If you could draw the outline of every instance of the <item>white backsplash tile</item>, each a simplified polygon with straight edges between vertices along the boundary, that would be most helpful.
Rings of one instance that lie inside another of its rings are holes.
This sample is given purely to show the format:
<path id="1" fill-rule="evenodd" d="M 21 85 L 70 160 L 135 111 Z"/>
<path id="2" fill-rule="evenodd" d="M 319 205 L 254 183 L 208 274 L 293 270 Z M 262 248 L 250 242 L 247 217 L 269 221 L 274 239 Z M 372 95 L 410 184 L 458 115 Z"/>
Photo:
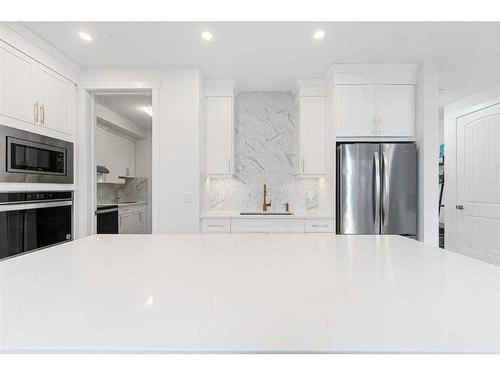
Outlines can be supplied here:
<path id="1" fill-rule="evenodd" d="M 310 179 L 297 178 L 298 168 L 298 143 L 299 131 L 297 122 L 294 96 L 288 92 L 240 92 L 235 101 L 235 138 L 236 174 L 231 178 L 211 178 L 205 182 L 202 203 L 203 211 L 253 211 L 262 209 L 263 183 L 267 184 L 269 195 L 272 205 L 271 209 L 277 211 L 283 210 L 283 204 L 288 201 L 293 211 L 321 211 L 318 196 L 318 180 L 314 178 Z"/>
<path id="2" fill-rule="evenodd" d="M 148 182 L 147 178 L 134 178 L 130 179 L 127 179 L 124 184 L 97 184 L 97 200 L 98 204 L 102 204 L 133 201 L 142 202 L 148 202 Z"/>

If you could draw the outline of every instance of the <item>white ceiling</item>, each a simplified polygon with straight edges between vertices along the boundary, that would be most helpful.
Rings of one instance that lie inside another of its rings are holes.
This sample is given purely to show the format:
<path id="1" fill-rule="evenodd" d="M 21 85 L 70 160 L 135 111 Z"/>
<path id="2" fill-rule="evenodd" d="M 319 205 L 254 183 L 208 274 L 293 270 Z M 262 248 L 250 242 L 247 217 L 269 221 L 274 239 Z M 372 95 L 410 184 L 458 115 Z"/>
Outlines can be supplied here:
<path id="1" fill-rule="evenodd" d="M 151 129 L 152 119 L 149 115 L 142 110 L 145 107 L 152 107 L 152 99 L 150 94 L 141 94 L 114 94 L 96 95 L 95 100 L 100 104 L 139 126 L 140 126 L 146 129 Z"/>
<path id="2" fill-rule="evenodd" d="M 24 25 L 59 49 L 83 67 L 142 67 L 176 65 L 199 66 L 208 79 L 237 78 L 241 90 L 289 90 L 297 78 L 321 78 L 332 63 L 381 63 L 416 62 L 426 59 L 436 61 L 440 67 L 441 102 L 447 103 L 480 89 L 500 82 L 500 23 L 424 22 L 412 23 L 362 22 L 272 22 L 188 23 L 174 22 L 97 22 L 79 23 L 57 22 L 26 22 Z M 88 44 L 78 38 L 79 30 L 85 30 L 93 36 L 94 40 Z M 210 43 L 201 39 L 200 32 L 208 29 L 215 35 Z M 312 33 L 319 28 L 327 32 L 323 40 L 312 40 Z"/>

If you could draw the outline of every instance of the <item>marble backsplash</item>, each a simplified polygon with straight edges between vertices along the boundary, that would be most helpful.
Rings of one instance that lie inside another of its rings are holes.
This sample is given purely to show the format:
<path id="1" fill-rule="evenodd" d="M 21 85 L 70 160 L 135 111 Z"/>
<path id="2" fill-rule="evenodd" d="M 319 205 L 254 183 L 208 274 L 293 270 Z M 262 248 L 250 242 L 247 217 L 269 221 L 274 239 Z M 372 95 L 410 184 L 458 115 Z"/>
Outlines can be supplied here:
<path id="1" fill-rule="evenodd" d="M 125 202 L 148 202 L 148 182 L 147 178 L 132 178 L 130 179 L 126 179 L 124 184 L 97 184 L 97 203 L 101 204 Z"/>
<path id="2" fill-rule="evenodd" d="M 272 204 L 271 210 L 282 211 L 284 202 L 289 202 L 292 211 L 321 211 L 318 195 L 318 178 L 308 179 L 298 178 L 298 149 L 299 131 L 296 118 L 295 97 L 289 92 L 240 92 L 235 101 L 235 142 L 236 174 L 232 177 L 207 179 L 203 190 L 202 207 L 203 212 L 218 211 L 253 211 L 262 209 L 263 183 L 267 184 L 269 196 Z"/>

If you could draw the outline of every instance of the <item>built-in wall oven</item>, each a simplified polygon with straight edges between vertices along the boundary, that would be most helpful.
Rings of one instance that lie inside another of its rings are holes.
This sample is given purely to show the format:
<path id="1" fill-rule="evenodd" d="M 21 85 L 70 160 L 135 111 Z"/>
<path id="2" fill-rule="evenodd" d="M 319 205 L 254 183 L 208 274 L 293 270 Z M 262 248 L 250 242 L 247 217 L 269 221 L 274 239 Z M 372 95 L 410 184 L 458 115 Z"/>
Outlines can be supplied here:
<path id="1" fill-rule="evenodd" d="M 56 183 L 62 183 L 73 184 L 73 143 L 5 126 L 0 126 L 0 172 L 0 182 Z"/>
<path id="2" fill-rule="evenodd" d="M 42 192 L 12 192 L 0 193 L 0 260 L 67 241 L 73 240 L 73 226 L 72 222 L 73 212 L 73 191 L 44 191 Z"/>

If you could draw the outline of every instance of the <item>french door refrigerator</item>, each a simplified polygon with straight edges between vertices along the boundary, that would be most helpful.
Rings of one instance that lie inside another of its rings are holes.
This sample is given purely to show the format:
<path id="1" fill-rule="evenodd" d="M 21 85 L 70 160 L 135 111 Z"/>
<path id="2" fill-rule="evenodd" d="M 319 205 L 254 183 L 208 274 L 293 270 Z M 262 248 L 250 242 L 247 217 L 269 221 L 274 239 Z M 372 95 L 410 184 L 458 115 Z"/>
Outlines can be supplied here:
<path id="1" fill-rule="evenodd" d="M 346 143 L 337 145 L 337 171 L 336 228 L 338 234 L 397 234 L 415 238 L 417 229 L 417 168 L 416 147 L 414 143 Z"/>

